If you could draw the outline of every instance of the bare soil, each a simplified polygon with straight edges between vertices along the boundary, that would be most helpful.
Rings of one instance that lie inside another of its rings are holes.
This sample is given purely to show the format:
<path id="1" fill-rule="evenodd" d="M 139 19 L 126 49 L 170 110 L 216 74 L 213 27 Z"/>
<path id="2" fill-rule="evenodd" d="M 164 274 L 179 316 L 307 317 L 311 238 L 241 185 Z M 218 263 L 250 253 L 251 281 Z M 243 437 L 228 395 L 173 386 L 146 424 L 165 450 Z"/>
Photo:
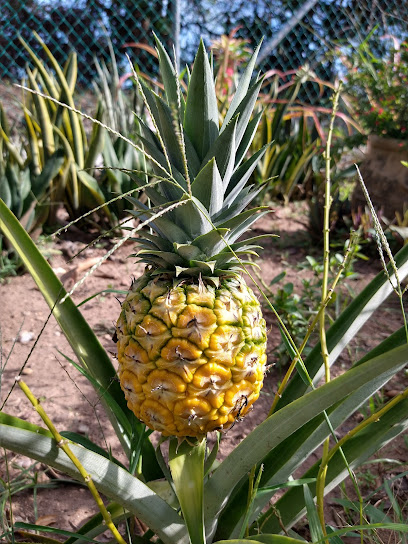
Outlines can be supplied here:
<path id="1" fill-rule="evenodd" d="M 2 364 L 4 368 L 1 378 L 0 405 L 5 401 L 4 411 L 37 424 L 42 424 L 40 419 L 18 387 L 14 387 L 15 377 L 22 371 L 25 380 L 38 398 L 58 429 L 79 432 L 106 448 L 110 448 L 115 456 L 124 461 L 120 446 L 105 416 L 96 394 L 86 379 L 77 372 L 64 356 L 73 357 L 73 353 L 31 277 L 27 273 L 7 280 L 0 284 L 0 313 Z M 72 531 L 77 529 L 96 512 L 96 507 L 87 489 L 74 483 L 62 483 L 57 480 L 62 476 L 27 458 L 9 452 L 0 462 L 1 478 L 6 481 L 25 474 L 31 477 L 37 476 L 40 483 L 57 483 L 56 487 L 24 491 L 13 495 L 11 504 L 5 504 L 4 521 L 12 514 L 14 520 L 53 526 Z M 256 228 L 261 231 L 279 233 L 281 237 L 267 241 L 260 262 L 263 281 L 267 283 L 284 269 L 287 273 L 285 281 L 293 281 L 296 291 L 300 291 L 302 278 L 311 277 L 310 270 L 300 270 L 295 267 L 309 255 L 319 255 L 320 250 L 311 243 L 297 207 L 279 208 Z M 71 288 L 97 260 L 105 255 L 110 243 L 86 249 L 72 261 L 70 259 L 85 246 L 83 233 L 77 231 L 57 241 L 46 250 L 53 250 L 49 261 L 67 289 Z M 127 256 L 133 252 L 133 243 L 125 243 L 114 255 L 107 260 L 73 293 L 73 300 L 78 303 L 93 294 L 108 288 L 127 290 L 132 278 L 139 275 L 143 269 Z M 403 325 L 397 299 L 391 296 L 382 309 L 367 323 L 335 366 L 334 376 L 347 368 L 364 353 Z M 115 364 L 115 345 L 112 340 L 115 320 L 121 308 L 113 294 L 105 294 L 92 299 L 80 308 Z M 225 435 L 222 441 L 221 457 L 227 455 L 267 414 L 283 370 L 276 367 L 268 374 L 263 392 L 253 411 Z M 355 292 L 359 292 L 381 269 L 377 261 L 358 261 L 355 266 L 360 278 L 348 281 Z M 379 454 L 406 463 L 408 458 L 406 446 L 402 438 Z M 269 332 L 268 348 L 271 354 L 280 340 L 276 319 L 267 311 Z M 382 396 L 391 397 L 408 386 L 407 376 L 403 374 L 382 390 Z M 342 523 L 329 499 L 328 504 L 329 523 L 336 524 Z M 386 468 L 373 466 L 374 480 L 386 477 Z M 408 499 L 407 481 L 401 490 L 403 501 Z M 276 364 L 270 355 L 269 364 Z M 361 417 L 358 413 L 353 423 Z"/>

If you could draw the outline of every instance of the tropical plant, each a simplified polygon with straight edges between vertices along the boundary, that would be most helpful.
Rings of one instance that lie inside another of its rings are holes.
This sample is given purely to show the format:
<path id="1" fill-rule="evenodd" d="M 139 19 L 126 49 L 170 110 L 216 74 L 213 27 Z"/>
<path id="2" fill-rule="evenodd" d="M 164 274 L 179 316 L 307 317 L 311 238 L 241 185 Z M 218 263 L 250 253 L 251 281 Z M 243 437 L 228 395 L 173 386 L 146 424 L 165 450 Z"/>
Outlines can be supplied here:
<path id="1" fill-rule="evenodd" d="M 258 164 L 255 177 L 258 182 L 269 178 L 270 182 L 261 195 L 266 199 L 283 198 L 286 205 L 296 191 L 305 192 L 305 187 L 313 174 L 312 162 L 314 157 L 321 151 L 321 141 L 318 135 L 311 130 L 304 116 L 296 120 L 289 114 L 285 116 L 287 109 L 287 104 L 279 104 L 275 107 L 268 108 L 261 121 L 258 133 L 253 144 L 253 148 L 270 143 L 262 161 Z"/>
<path id="2" fill-rule="evenodd" d="M 116 134 L 119 133 L 133 139 L 138 132 L 139 124 L 135 114 L 143 120 L 143 104 L 134 86 L 124 91 L 123 86 L 129 75 L 120 78 L 116 57 L 111 43 L 108 38 L 108 43 L 110 54 L 110 61 L 109 66 L 102 60 L 95 59 L 98 78 L 93 83 L 98 97 L 102 104 L 104 113 L 103 117 L 105 123 L 112 131 L 105 131 L 102 151 L 103 161 L 106 168 L 101 171 L 98 182 L 107 202 L 110 202 L 108 207 L 116 219 L 124 217 L 126 206 L 125 201 L 116 197 L 130 191 L 138 186 L 132 178 L 132 172 L 140 174 L 148 170 L 144 154 Z"/>
<path id="3" fill-rule="evenodd" d="M 199 48 L 191 75 L 186 100 L 181 94 L 177 75 L 162 45 L 157 41 L 160 65 L 166 94 L 163 100 L 138 82 L 157 133 L 141 123 L 143 134 L 140 139 L 149 155 L 153 158 L 156 173 L 161 181 L 157 188 L 145 187 L 152 209 L 134 198 L 129 198 L 140 211 L 134 214 L 144 220 L 166 206 L 172 209 L 165 218 L 158 217 L 150 224 L 155 234 L 143 233 L 138 258 L 149 267 L 141 278 L 134 282 L 122 306 L 122 312 L 117 326 L 119 375 L 130 407 L 147 425 L 165 435 L 200 437 L 213 430 L 230 428 L 236 419 L 245 415 L 259 396 L 265 370 L 266 326 L 261 314 L 259 302 L 240 276 L 243 266 L 238 256 L 255 253 L 261 236 L 240 242 L 236 241 L 256 220 L 268 211 L 257 208 L 244 210 L 259 191 L 245 185 L 264 149 L 259 150 L 252 160 L 242 162 L 254 132 L 251 116 L 261 84 L 260 80 L 250 84 L 255 54 L 220 129 L 216 95 L 211 69 L 203 44 Z"/>
<path id="4" fill-rule="evenodd" d="M 57 175 L 62 165 L 64 158 L 61 150 L 57 150 L 48 156 L 42 165 L 38 164 L 29 152 L 31 148 L 21 145 L 21 151 L 12 142 L 11 131 L 3 108 L 0 102 L 0 196 L 15 215 L 19 218 L 26 229 L 30 232 L 43 225 L 48 215 L 47 192 L 52 181 Z M 30 129 L 30 120 L 28 115 L 25 119 L 27 128 Z"/>
<path id="5" fill-rule="evenodd" d="M 57 175 L 52 178 L 49 185 L 47 202 L 49 206 L 48 223 L 55 224 L 57 210 L 63 203 L 72 219 L 105 203 L 104 196 L 92 174 L 96 159 L 102 149 L 104 138 L 104 131 L 101 125 L 95 125 L 91 135 L 87 136 L 81 117 L 75 107 L 74 94 L 77 77 L 77 61 L 75 52 L 71 53 L 64 68 L 60 67 L 54 56 L 38 35 L 34 33 L 45 53 L 49 66 L 40 59 L 22 38 L 21 42 L 35 66 L 34 70 L 26 67 L 27 80 L 26 87 L 29 92 L 25 92 L 23 98 L 23 110 L 27 125 L 27 137 L 29 152 L 34 171 L 41 170 L 55 151 L 62 150 L 64 159 Z M 99 104 L 95 115 L 97 119 L 102 120 L 103 107 Z M 101 207 L 100 212 L 103 218 L 109 217 L 108 207 Z M 46 100 L 46 96 L 52 97 L 55 101 Z M 64 108 L 62 104 L 67 104 L 69 109 Z"/>
<path id="6" fill-rule="evenodd" d="M 282 322 L 296 345 L 301 345 L 303 339 L 308 332 L 310 321 L 316 314 L 318 310 L 322 287 L 323 264 L 312 256 L 308 254 L 305 261 L 300 263 L 297 268 L 301 270 L 306 270 L 313 273 L 312 277 L 302 278 L 301 288 L 297 293 L 292 282 L 283 283 L 287 271 L 282 272 L 273 278 L 266 290 L 268 298 L 279 315 Z M 353 266 L 359 246 L 353 242 L 346 264 L 341 253 L 331 254 L 329 262 L 330 274 L 329 281 L 333 282 L 340 268 L 342 269 L 339 279 L 343 288 L 348 286 L 346 280 L 355 277 Z M 274 348 L 273 357 L 277 362 L 277 366 L 284 367 L 292 361 L 293 351 L 289 347 L 285 336 L 282 332 L 282 341 Z M 335 292 L 326 311 L 331 323 L 335 321 L 344 305 L 350 302 L 351 296 L 346 294 L 341 296 Z M 310 353 L 312 346 L 308 344 L 303 351 L 306 356 Z M 316 330 L 314 334 L 311 340 L 315 340 L 317 337 Z"/>
<path id="7" fill-rule="evenodd" d="M 286 204 L 294 195 L 306 196 L 315 184 L 315 177 L 318 176 L 323 147 L 327 139 L 327 127 L 331 112 L 329 108 L 302 102 L 301 95 L 307 85 L 318 86 L 321 97 L 333 87 L 332 83 L 319 80 L 307 65 L 297 70 L 293 70 L 283 73 L 277 70 L 270 70 L 265 74 L 259 104 L 265 110 L 256 135 L 251 146 L 251 152 L 264 145 L 268 146 L 264 156 L 257 166 L 255 177 L 258 181 L 270 180 L 261 197 L 270 199 L 283 198 Z M 358 126 L 351 117 L 339 110 L 335 116 L 343 122 L 343 128 L 349 136 Z M 340 148 L 344 136 L 342 130 L 337 129 L 336 148 Z"/>
<path id="8" fill-rule="evenodd" d="M 62 151 L 57 150 L 47 157 L 42 165 L 36 164 L 30 153 L 30 148 L 21 144 L 21 150 L 13 143 L 8 121 L 1 103 L 0 104 L 0 196 L 15 215 L 25 227 L 27 231 L 34 235 L 41 231 L 48 218 L 49 208 L 48 201 L 49 195 L 48 191 L 53 179 L 57 176 L 64 159 Z M 12 248 L 8 247 L 7 241 L 0 232 L 0 278 L 15 274 L 21 263 Z M 30 126 L 30 120 L 26 117 L 26 127 Z"/>
<path id="9" fill-rule="evenodd" d="M 304 360 L 295 345 L 293 362 L 273 401 L 268 417 L 221 462 L 215 465 L 219 440 L 209 452 L 205 436 L 210 408 L 193 400 L 179 411 L 175 404 L 169 420 L 166 412 L 141 410 L 142 417 L 153 427 L 157 420 L 165 435 L 188 435 L 181 443 L 173 436 L 169 440 L 169 470 L 159 444 L 154 452 L 148 431 L 127 406 L 112 364 L 79 311 L 10 210 L 0 200 L 0 227 L 25 262 L 71 345 L 80 364 L 71 361 L 95 386 L 129 461 L 125 467 L 100 447 L 72 433 L 59 434 L 43 409 L 20 378 L 18 382 L 47 425 L 48 430 L 0 412 L 0 446 L 44 462 L 88 483 L 102 513 L 80 528 L 68 542 L 93 538 L 110 527 L 119 543 L 124 540 L 111 523 L 135 515 L 149 527 L 139 542 L 159 541 L 168 544 L 200 544 L 230 540 L 238 544 L 299 542 L 287 532 L 307 510 L 314 542 L 338 538 L 350 529 L 332 531 L 317 514 L 312 500 L 317 497 L 319 505 L 326 494 L 374 452 L 408 427 L 408 391 L 403 392 L 338 441 L 335 432 L 369 397 L 402 369 L 408 360 L 407 334 L 404 328 L 391 335 L 344 374 L 317 388 L 323 374 L 372 314 L 408 274 L 408 247 L 403 248 L 388 268 L 388 278 L 382 271 L 348 306 L 324 336 L 330 357 L 327 362 L 319 342 Z M 233 239 L 242 220 L 243 201 L 233 201 L 241 189 L 243 171 L 249 172 L 257 157 L 242 163 L 225 188 L 220 180 L 234 170 L 236 156 L 242 157 L 236 134 L 247 135 L 247 124 L 260 83 L 249 85 L 255 54 L 243 75 L 223 130 L 218 136 L 218 115 L 212 74 L 204 47 L 201 43 L 190 80 L 186 104 L 180 97 L 176 70 L 159 42 L 161 69 L 169 102 L 185 109 L 185 126 L 180 125 L 179 110 L 172 117 L 165 100 L 152 95 L 147 87 L 142 87 L 158 132 L 145 128 L 145 151 L 159 171 L 151 183 L 141 183 L 155 208 L 139 204 L 141 219 L 158 233 L 142 233 L 140 257 L 149 263 L 146 275 L 136 282 L 128 296 L 118 323 L 122 384 L 127 392 L 129 405 L 136 410 L 141 394 L 167 400 L 185 391 L 188 371 L 193 374 L 209 364 L 214 366 L 214 374 L 202 373 L 202 382 L 187 384 L 189 396 L 206 387 L 212 400 L 218 402 L 214 391 L 223 384 L 218 367 L 224 364 L 229 372 L 245 370 L 239 357 L 210 344 L 215 361 L 198 361 L 200 348 L 188 346 L 183 330 L 196 342 L 207 342 L 208 334 L 221 339 L 228 328 L 232 345 L 239 334 L 249 335 L 251 348 L 255 332 L 259 328 L 257 349 L 263 350 L 263 323 L 258 317 L 258 328 L 253 322 L 259 304 L 237 278 L 229 279 L 245 265 L 237 256 L 243 247 Z M 299 480 L 291 477 L 330 434 L 337 441 Z M 230 207 L 221 213 L 234 213 L 229 221 L 213 215 L 214 207 L 222 205 L 219 198 L 231 186 Z M 161 334 L 164 342 L 178 342 L 163 353 L 164 373 L 153 369 Z M 245 412 L 245 402 L 240 413 L 222 397 L 222 403 L 234 419 Z M 278 489 L 289 488 L 272 507 L 267 505 Z M 194 307 L 194 314 L 173 324 L 174 317 Z M 245 325 L 243 329 L 228 323 L 235 312 Z M 248 210 L 241 233 L 256 217 L 253 210 Z M 140 380 L 144 370 L 151 371 L 157 381 Z M 216 333 L 207 331 L 215 322 L 213 316 L 228 322 L 217 325 Z M 168 238 L 181 233 L 186 239 L 170 245 Z M 106 509 L 97 489 L 113 500 Z M 193 229 L 201 229 L 205 219 L 209 228 L 200 238 Z M 152 351 L 146 362 L 138 345 L 140 339 L 146 352 Z M 134 329 L 139 339 L 133 341 L 124 333 Z M 319 316 L 330 298 L 329 291 L 322 301 Z M 354 529 L 363 531 L 374 526 L 362 524 Z M 248 377 L 252 394 L 256 397 L 254 382 Z M 399 522 L 397 530 L 408 531 L 407 525 Z M 235 366 L 224 363 L 235 356 Z M 294 368 L 299 372 L 287 383 Z M 173 212 L 184 208 L 184 217 Z M 147 306 L 152 307 L 146 323 Z M 170 329 L 176 338 L 168 339 Z M 397 525 L 382 524 L 395 529 Z"/>
<path id="10" fill-rule="evenodd" d="M 347 71 L 345 81 L 344 89 L 348 103 L 355 117 L 367 134 L 371 134 L 404 140 L 408 139 L 408 113 L 406 105 L 408 98 L 407 86 L 408 80 L 408 42 L 400 42 L 394 37 L 390 35 L 383 36 L 384 45 L 377 43 L 375 49 L 372 38 L 376 30 L 375 28 L 364 41 L 357 46 L 349 45 L 340 45 L 336 53 L 343 63 Z"/>

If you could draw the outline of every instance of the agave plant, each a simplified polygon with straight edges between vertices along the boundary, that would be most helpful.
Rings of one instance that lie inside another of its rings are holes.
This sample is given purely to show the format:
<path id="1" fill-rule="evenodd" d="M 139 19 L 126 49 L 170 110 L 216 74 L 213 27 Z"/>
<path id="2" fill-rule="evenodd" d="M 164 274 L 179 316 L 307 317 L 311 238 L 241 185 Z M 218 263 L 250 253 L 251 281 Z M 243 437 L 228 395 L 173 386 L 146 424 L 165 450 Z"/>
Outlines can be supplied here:
<path id="1" fill-rule="evenodd" d="M 105 123 L 116 133 L 105 132 L 102 152 L 103 162 L 107 169 L 102 171 L 98 182 L 106 200 L 111 201 L 108 208 L 117 219 L 124 216 L 130 204 L 124 200 L 116 199 L 117 195 L 127 193 L 138 186 L 131 176 L 131 172 L 142 172 L 147 170 L 148 166 L 142 152 L 115 134 L 119 133 L 130 138 L 135 137 L 139 124 L 134 113 L 143 119 L 143 103 L 134 88 L 123 90 L 123 86 L 128 76 L 120 78 L 116 57 L 111 43 L 108 37 L 108 44 L 110 55 L 108 66 L 103 60 L 94 59 L 98 77 L 93 83 L 97 95 L 103 106 Z"/>
<path id="2" fill-rule="evenodd" d="M 253 222 L 257 215 L 252 209 L 243 213 L 240 201 L 233 219 L 225 220 L 223 214 L 234 212 L 232 193 L 237 198 L 243 170 L 253 167 L 256 157 L 237 167 L 237 154 L 241 159 L 255 128 L 248 119 L 260 81 L 249 84 L 256 53 L 243 74 L 223 130 L 218 124 L 213 76 L 203 43 L 199 47 L 185 102 L 180 95 L 176 69 L 161 44 L 157 43 L 167 99 L 156 96 L 146 87 L 141 87 L 152 112 L 156 132 L 145 129 L 146 153 L 160 172 L 152 182 L 140 181 L 152 202 L 153 209 L 136 201 L 142 220 L 153 227 L 153 232 L 142 233 L 140 256 L 148 265 L 145 275 L 131 287 L 117 325 L 121 381 L 130 409 L 115 377 L 116 371 L 80 313 L 13 214 L 0 200 L 0 227 L 21 256 L 75 352 L 81 370 L 97 390 L 129 461 L 126 467 L 116 462 L 108 453 L 73 434 L 66 435 L 71 450 L 90 481 L 113 502 L 108 505 L 113 522 L 135 515 L 149 528 L 139 542 L 162 542 L 166 544 L 243 543 L 291 543 L 300 541 L 287 533 L 307 509 L 312 524 L 314 517 L 313 497 L 322 498 L 316 487 L 321 459 L 296 481 L 292 476 L 312 453 L 374 393 L 403 368 L 408 359 L 406 330 L 397 331 L 342 375 L 317 388 L 324 369 L 320 345 L 316 345 L 283 391 L 267 418 L 246 437 L 223 461 L 217 464 L 218 439 L 210 452 L 205 438 L 213 423 L 226 428 L 245 412 L 246 404 L 242 402 L 238 411 L 229 390 L 249 381 L 248 403 L 257 399 L 257 367 L 263 372 L 264 325 L 257 314 L 259 332 L 253 320 L 259 304 L 239 278 L 243 264 L 234 238 L 238 224 Z M 324 492 L 328 492 L 374 452 L 408 427 L 408 400 L 405 392 L 356 428 L 328 452 Z M 387 276 L 381 273 L 359 294 L 327 332 L 327 345 L 332 365 L 356 333 L 391 292 L 397 266 L 399 282 L 408 275 L 408 247 L 401 250 Z M 0 446 L 38 459 L 80 480 L 81 475 L 66 455 L 54 433 L 2 412 L 0 416 Z M 169 437 L 169 468 L 158 445 L 155 452 L 145 426 L 136 416 Z M 69 540 L 93 538 L 107 528 L 97 515 Z M 244 357 L 239 357 L 246 337 L 248 348 L 260 351 L 253 362 L 255 379 L 251 379 Z M 313 542 L 340 537 L 335 531 L 325 537 L 326 528 L 313 524 Z M 221 197 L 232 183 L 229 209 L 220 213 Z M 290 488 L 273 507 L 268 506 L 276 491 L 286 486 Z M 231 346 L 218 347 L 228 328 Z M 169 105 L 174 100 L 179 109 L 172 114 Z M 208 224 L 206 234 L 201 233 L 204 217 Z M 164 410 L 158 408 L 164 403 L 174 402 Z M 174 198 L 173 190 L 185 189 Z M 184 217 L 173 212 L 185 209 Z M 203 379 L 194 382 L 196 372 Z M 229 182 L 222 183 L 230 170 Z"/>
<path id="3" fill-rule="evenodd" d="M 56 221 L 56 213 L 61 204 L 65 205 L 71 218 L 75 218 L 92 209 L 105 204 L 105 198 L 92 174 L 98 154 L 102 151 L 104 139 L 104 131 L 101 125 L 95 125 L 91 135 L 87 137 L 81 116 L 75 111 L 74 93 L 77 76 L 77 59 L 74 51 L 69 55 L 66 65 L 62 68 L 51 52 L 38 35 L 33 33 L 41 45 L 48 60 L 49 66 L 41 60 L 21 37 L 21 42 L 34 64 L 35 69 L 26 68 L 27 82 L 27 89 L 32 92 L 25 93 L 23 108 L 27 126 L 27 134 L 34 171 L 40 170 L 56 150 L 61 150 L 64 160 L 56 176 L 50 182 L 48 199 L 50 210 L 49 223 L 53 225 Z M 71 109 L 66 109 L 57 103 L 44 99 L 45 94 L 68 105 Z M 98 120 L 102 120 L 103 108 L 99 102 L 95 116 Z M 103 207 L 101 214 L 109 219 L 109 208 Z"/>
<path id="4" fill-rule="evenodd" d="M 21 145 L 21 151 L 12 143 L 11 133 L 5 112 L 0 102 L 0 196 L 15 215 L 19 218 L 26 229 L 30 232 L 43 225 L 48 215 L 47 192 L 52 181 L 58 174 L 64 159 L 63 152 L 59 149 L 49 155 L 42 165 L 37 164 L 29 146 Z M 28 131 L 31 126 L 28 115 L 25 119 Z"/>

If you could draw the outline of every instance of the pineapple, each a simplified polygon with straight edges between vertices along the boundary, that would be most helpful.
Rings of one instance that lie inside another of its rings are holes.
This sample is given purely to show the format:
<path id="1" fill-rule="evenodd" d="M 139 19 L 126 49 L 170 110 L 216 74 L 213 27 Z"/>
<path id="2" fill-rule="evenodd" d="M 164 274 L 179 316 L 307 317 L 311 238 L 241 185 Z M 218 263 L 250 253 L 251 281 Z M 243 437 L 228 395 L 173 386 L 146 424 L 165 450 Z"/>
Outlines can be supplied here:
<path id="1" fill-rule="evenodd" d="M 176 71 L 162 44 L 156 39 L 161 73 L 165 89 L 165 99 L 159 96 L 143 83 L 137 82 L 152 120 L 154 131 L 140 120 L 140 141 L 153 163 L 158 182 L 154 186 L 135 178 L 149 198 L 150 207 L 129 196 L 136 209 L 133 214 L 145 220 L 152 216 L 151 229 L 138 238 L 138 257 L 146 266 L 145 273 L 133 282 L 122 307 L 116 330 L 120 381 L 130 409 L 150 428 L 161 432 L 164 436 L 201 437 L 214 430 L 226 430 L 247 413 L 260 394 L 266 365 L 266 328 L 259 301 L 241 276 L 243 263 L 239 256 L 256 253 L 260 236 L 237 241 L 259 217 L 268 212 L 265 208 L 245 209 L 261 189 L 245 185 L 266 149 L 260 150 L 248 160 L 244 159 L 261 117 L 261 112 L 251 117 L 262 82 L 259 78 L 251 84 L 251 77 L 259 47 L 255 52 L 243 74 L 227 113 L 220 127 L 213 73 L 203 42 L 199 47 L 189 81 L 186 101 L 181 92 Z M 157 214 L 167 207 L 171 210 L 165 214 Z"/>

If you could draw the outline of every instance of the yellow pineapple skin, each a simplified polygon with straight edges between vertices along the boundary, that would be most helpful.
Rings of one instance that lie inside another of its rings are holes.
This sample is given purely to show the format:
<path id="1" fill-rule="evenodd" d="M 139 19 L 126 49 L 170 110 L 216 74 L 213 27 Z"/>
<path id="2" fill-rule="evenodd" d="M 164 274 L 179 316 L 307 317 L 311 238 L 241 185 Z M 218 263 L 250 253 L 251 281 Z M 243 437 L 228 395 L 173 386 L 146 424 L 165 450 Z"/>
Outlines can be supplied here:
<path id="1" fill-rule="evenodd" d="M 152 429 L 160 432 L 165 436 L 200 437 L 214 430 L 226 430 L 246 414 L 259 396 L 263 384 L 266 362 L 266 326 L 258 299 L 242 278 L 232 277 L 221 280 L 219 287 L 192 280 L 181 281 L 175 286 L 172 277 L 151 277 L 147 274 L 133 283 L 125 300 L 117 323 L 118 373 L 128 406 L 140 420 Z"/>

